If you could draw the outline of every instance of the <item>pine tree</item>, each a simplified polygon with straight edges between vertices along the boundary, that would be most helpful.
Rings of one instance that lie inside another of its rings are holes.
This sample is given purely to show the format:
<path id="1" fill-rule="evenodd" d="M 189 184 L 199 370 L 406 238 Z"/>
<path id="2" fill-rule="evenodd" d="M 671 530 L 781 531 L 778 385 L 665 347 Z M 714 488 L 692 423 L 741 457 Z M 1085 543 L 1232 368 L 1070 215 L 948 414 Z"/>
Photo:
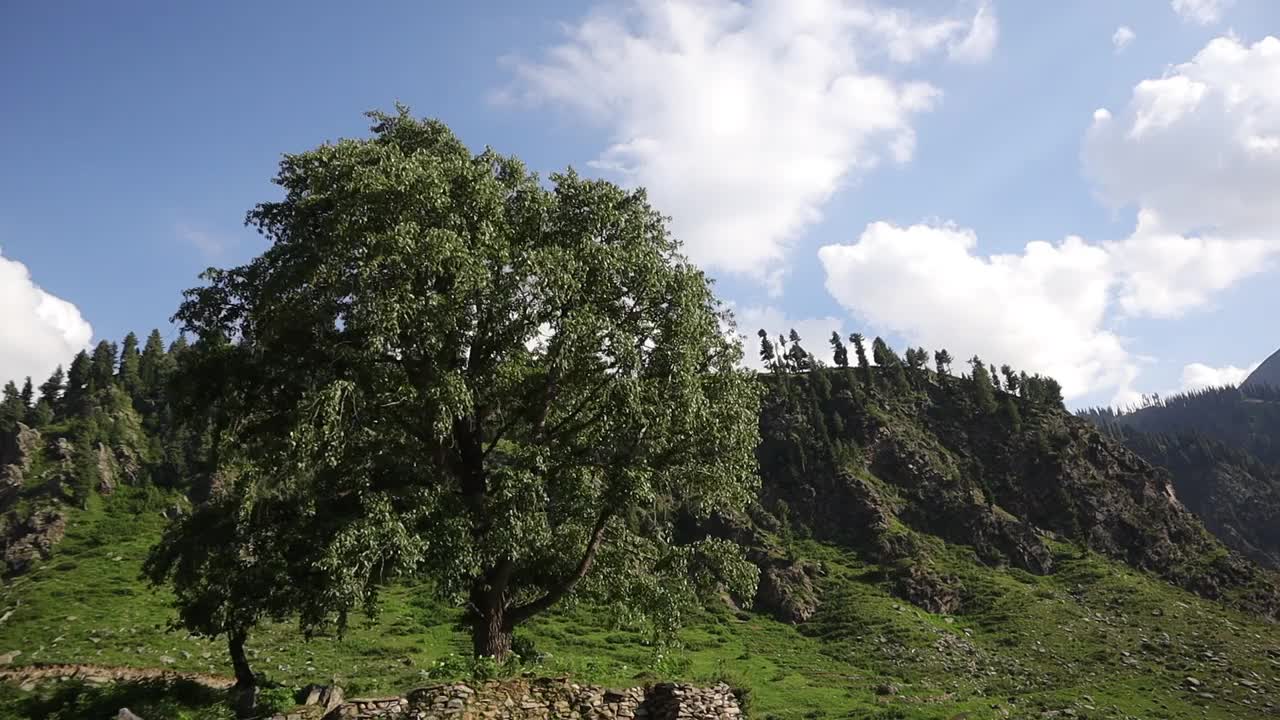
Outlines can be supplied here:
<path id="1" fill-rule="evenodd" d="M 986 366 L 976 354 L 970 361 L 972 368 L 972 383 L 975 403 L 982 414 L 989 414 L 995 411 L 996 406 L 992 381 Z"/>
<path id="2" fill-rule="evenodd" d="M 857 332 L 850 335 L 850 342 L 854 345 L 860 374 L 862 375 L 862 382 L 867 390 L 873 389 L 874 383 L 874 377 L 867 356 L 865 349 L 863 336 Z"/>
<path id="3" fill-rule="evenodd" d="M 993 386 L 996 391 L 1001 391 L 1001 387 L 1000 378 L 996 367 L 993 363 L 989 365 L 989 375 Z"/>
<path id="4" fill-rule="evenodd" d="M 936 371 L 940 384 L 945 384 L 947 378 L 949 377 L 951 364 L 953 360 L 949 352 L 944 348 L 934 352 Z"/>
<path id="5" fill-rule="evenodd" d="M 11 380 L 4 384 L 2 398 L 0 402 L 0 433 L 10 433 L 16 430 L 17 424 L 23 419 L 25 414 L 18 386 Z"/>
<path id="6" fill-rule="evenodd" d="M 36 428 L 42 428 L 52 423 L 55 417 L 55 412 L 52 405 L 44 398 L 41 398 L 35 405 L 30 417 L 31 417 L 30 424 Z"/>
<path id="7" fill-rule="evenodd" d="M 1004 401 L 1004 410 L 1014 433 L 1021 432 L 1022 426 L 1020 412 L 1017 406 L 1017 401 L 1015 397 L 1012 393 L 1006 393 L 1003 395 Z"/>
<path id="8" fill-rule="evenodd" d="M 1005 381 L 1005 391 L 1014 395 L 1018 394 L 1020 388 L 1018 375 L 1012 369 L 1008 364 L 1003 364 L 1000 369 Z"/>
<path id="9" fill-rule="evenodd" d="M 166 361 L 165 350 L 162 337 L 158 329 L 153 329 L 149 335 L 139 359 L 139 378 L 145 395 L 150 396 L 156 392 L 163 383 L 162 377 L 165 373 L 166 367 Z"/>
<path id="10" fill-rule="evenodd" d="M 892 384 L 900 390 L 910 390 L 910 384 L 906 376 L 903 364 L 900 358 L 887 344 L 882 338 L 876 337 L 873 341 L 873 357 L 877 365 L 882 368 Z"/>
<path id="11" fill-rule="evenodd" d="M 41 400 L 49 405 L 50 411 L 56 415 L 60 410 L 63 397 L 65 378 L 62 366 L 58 365 L 48 379 L 39 388 Z"/>
<path id="12" fill-rule="evenodd" d="M 67 382 L 63 402 L 63 412 L 68 415 L 81 415 L 87 413 L 91 361 L 88 354 L 82 350 L 74 357 L 67 374 Z"/>
<path id="13" fill-rule="evenodd" d="M 801 337 L 793 327 L 789 333 L 790 347 L 787 354 L 790 360 L 790 364 L 794 371 L 801 372 L 809 370 L 813 367 L 812 356 L 801 346 Z"/>
<path id="14" fill-rule="evenodd" d="M 120 352 L 118 378 L 121 385 L 130 396 L 136 400 L 142 395 L 143 388 L 141 379 L 140 358 L 138 347 L 138 339 L 135 333 L 129 332 L 125 338 Z"/>
<path id="15" fill-rule="evenodd" d="M 849 359 L 847 348 L 842 341 L 840 334 L 836 331 L 832 331 L 829 341 L 833 352 L 833 359 L 836 365 L 841 368 L 847 368 Z"/>
<path id="16" fill-rule="evenodd" d="M 88 386 L 90 394 L 111 387 L 115 381 L 117 350 L 115 344 L 103 339 L 95 348 L 91 357 Z"/>
<path id="17" fill-rule="evenodd" d="M 21 388 L 19 395 L 23 410 L 24 421 L 31 423 L 32 414 L 34 410 L 34 389 L 31 377 L 27 376 Z"/>

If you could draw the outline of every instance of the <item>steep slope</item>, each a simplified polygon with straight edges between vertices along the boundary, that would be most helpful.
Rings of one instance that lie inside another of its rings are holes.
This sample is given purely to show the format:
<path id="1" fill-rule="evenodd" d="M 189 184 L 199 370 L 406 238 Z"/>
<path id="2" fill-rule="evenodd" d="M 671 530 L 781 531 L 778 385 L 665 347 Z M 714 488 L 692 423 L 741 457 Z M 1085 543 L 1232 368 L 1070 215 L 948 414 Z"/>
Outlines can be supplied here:
<path id="1" fill-rule="evenodd" d="M 1227 545 L 1266 567 L 1280 570 L 1280 468 L 1266 465 L 1246 452 L 1199 435 L 1158 435 L 1125 430 L 1122 439 L 1129 448 L 1152 464 L 1167 468 L 1173 478 L 1178 497 Z"/>
<path id="2" fill-rule="evenodd" d="M 898 387 L 882 374 L 871 392 L 851 372 L 830 369 L 765 379 L 771 385 L 761 420 L 763 443 L 759 454 L 764 482 L 761 507 L 781 523 L 802 526 L 816 538 L 856 548 L 872 560 L 896 567 L 903 596 L 930 609 L 952 609 L 964 594 L 935 572 L 920 537 L 929 536 L 972 548 L 983 562 L 1046 575 L 1056 570 L 1050 543 L 1058 539 L 1097 551 L 1206 597 L 1221 599 L 1272 617 L 1280 606 L 1275 579 L 1217 541 L 1177 498 L 1169 477 L 1085 421 L 1067 414 L 1062 408 L 1000 393 L 1003 403 L 983 410 L 973 398 L 971 380 L 917 372 L 906 387 Z"/>
<path id="3" fill-rule="evenodd" d="M 1132 411 L 1090 410 L 1081 414 L 1150 463 L 1169 470 L 1177 496 L 1229 547 L 1272 569 L 1280 569 L 1280 432 L 1280 393 L 1275 386 L 1253 385 L 1210 389 L 1167 398 Z"/>
<path id="4" fill-rule="evenodd" d="M 1243 387 L 1268 386 L 1280 387 L 1280 349 L 1270 356 L 1249 375 L 1241 385 Z"/>

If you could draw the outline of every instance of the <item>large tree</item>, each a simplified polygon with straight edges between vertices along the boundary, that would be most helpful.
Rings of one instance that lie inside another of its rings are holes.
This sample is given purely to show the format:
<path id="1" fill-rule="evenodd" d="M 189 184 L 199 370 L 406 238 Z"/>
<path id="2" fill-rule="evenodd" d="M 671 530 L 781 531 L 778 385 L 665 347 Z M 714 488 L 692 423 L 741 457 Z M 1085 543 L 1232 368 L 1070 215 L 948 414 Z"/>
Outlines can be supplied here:
<path id="1" fill-rule="evenodd" d="M 488 150 L 475 156 L 440 122 L 414 120 L 401 108 L 397 114 L 374 114 L 373 138 L 328 144 L 284 159 L 277 178 L 285 197 L 251 210 L 248 221 L 272 243 L 247 266 L 205 272 L 206 285 L 190 290 L 176 317 L 195 338 L 230 337 L 233 345 L 217 375 L 230 416 L 218 429 L 234 492 L 245 499 L 236 512 L 252 521 L 255 502 L 288 503 L 293 532 L 310 539 L 287 558 L 288 601 L 307 629 L 345 620 L 348 611 L 374 605 L 380 584 L 406 572 L 429 576 L 438 592 L 466 608 L 477 655 L 507 656 L 515 626 L 570 596 L 619 602 L 637 617 L 666 625 L 713 583 L 725 582 L 738 594 L 750 593 L 756 574 L 735 546 L 711 538 L 678 538 L 674 508 L 697 515 L 742 507 L 755 494 L 758 386 L 739 365 L 742 351 L 706 276 L 687 261 L 645 194 L 564 172 L 543 185 L 517 160 Z"/>

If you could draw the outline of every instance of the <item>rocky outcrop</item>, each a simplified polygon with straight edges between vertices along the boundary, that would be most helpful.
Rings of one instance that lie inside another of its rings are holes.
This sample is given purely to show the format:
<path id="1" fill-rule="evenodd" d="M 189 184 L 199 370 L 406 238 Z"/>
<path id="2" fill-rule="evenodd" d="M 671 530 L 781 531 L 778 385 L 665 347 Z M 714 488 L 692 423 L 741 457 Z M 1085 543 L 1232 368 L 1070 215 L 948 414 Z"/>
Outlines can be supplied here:
<path id="1" fill-rule="evenodd" d="M 96 451 L 96 464 L 98 480 L 96 490 L 102 495 L 111 495 L 115 490 L 117 481 L 116 474 L 116 464 L 114 456 L 110 449 L 104 443 L 98 443 Z"/>
<path id="2" fill-rule="evenodd" d="M 271 720 L 310 720 L 321 717 L 327 720 L 371 720 L 376 718 L 422 720 L 498 718 L 513 720 L 734 720 L 744 715 L 731 688 L 722 683 L 708 688 L 668 683 L 618 690 L 582 685 L 565 680 L 545 679 L 482 683 L 477 685 L 447 684 L 417 689 L 401 697 L 350 699 L 325 710 L 317 708 L 335 696 L 334 688 L 322 689 L 308 688 L 307 699 L 310 703 L 276 716 Z"/>
<path id="3" fill-rule="evenodd" d="M 913 564 L 899 572 L 895 581 L 894 590 L 899 597 L 929 612 L 940 614 L 954 614 L 961 608 L 963 587 L 959 580 L 950 576 L 944 577 L 929 569 L 920 565 Z"/>
<path id="4" fill-rule="evenodd" d="M 8 510 L 17 500 L 24 486 L 36 454 L 39 450 L 41 438 L 40 432 L 19 422 L 15 433 L 3 443 L 5 448 L 0 459 L 0 512 Z"/>
<path id="5" fill-rule="evenodd" d="M 761 570 L 755 602 L 756 609 L 767 613 L 784 622 L 798 624 L 809 620 L 818 609 L 819 597 L 815 582 L 820 572 L 818 564 L 803 559 L 789 562 L 765 565 Z"/>
<path id="6" fill-rule="evenodd" d="M 0 555 L 3 559 L 5 575 L 20 574 L 27 571 L 37 562 L 48 558 L 53 548 L 64 536 L 66 525 L 65 515 L 55 509 L 45 508 L 34 512 L 24 519 L 13 513 L 8 514 L 0 528 Z"/>

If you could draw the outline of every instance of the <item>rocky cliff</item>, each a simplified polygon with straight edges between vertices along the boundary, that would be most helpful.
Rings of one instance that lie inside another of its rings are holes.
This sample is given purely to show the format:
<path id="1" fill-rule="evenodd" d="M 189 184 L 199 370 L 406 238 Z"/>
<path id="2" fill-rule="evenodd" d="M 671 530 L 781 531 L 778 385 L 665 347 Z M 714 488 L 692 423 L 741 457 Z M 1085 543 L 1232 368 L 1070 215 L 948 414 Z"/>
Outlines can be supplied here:
<path id="1" fill-rule="evenodd" d="M 764 488 L 753 523 L 772 536 L 799 532 L 854 548 L 869 559 L 892 569 L 900 596 L 928 610 L 953 612 L 964 594 L 930 562 L 930 538 L 972 548 L 980 560 L 990 565 L 1010 565 L 1039 575 L 1055 572 L 1053 545 L 1068 544 L 1102 553 L 1200 594 L 1274 617 L 1280 605 L 1275 579 L 1215 539 L 1180 500 L 1169 476 L 1085 420 L 1070 415 L 1062 408 L 1000 393 L 995 408 L 980 408 L 968 380 L 918 372 L 903 386 L 882 377 L 869 388 L 851 370 L 825 369 L 762 379 L 769 388 L 761 418 L 762 443 L 758 453 Z M 780 564 L 776 558 L 763 566 L 765 578 L 782 578 L 804 591 L 804 566 Z M 762 593 L 769 594 L 777 580 L 762 582 Z M 766 610 L 783 604 L 769 601 Z"/>

